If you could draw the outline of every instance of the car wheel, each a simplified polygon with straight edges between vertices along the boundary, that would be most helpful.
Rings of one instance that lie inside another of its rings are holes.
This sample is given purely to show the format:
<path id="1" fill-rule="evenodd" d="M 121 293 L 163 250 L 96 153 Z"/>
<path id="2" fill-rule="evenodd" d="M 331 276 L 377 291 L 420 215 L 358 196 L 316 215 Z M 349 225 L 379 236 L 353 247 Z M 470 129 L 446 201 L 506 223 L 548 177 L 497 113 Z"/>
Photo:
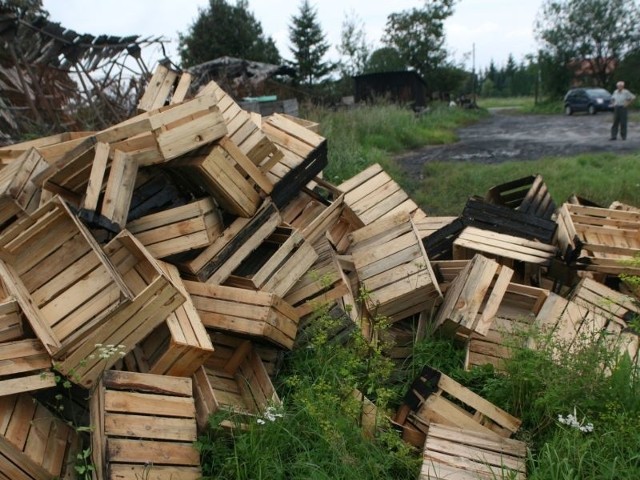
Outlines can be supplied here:
<path id="1" fill-rule="evenodd" d="M 596 113 L 596 109 L 594 105 L 589 105 L 588 108 L 588 114 L 593 115 L 597 114 Z"/>
<path id="2" fill-rule="evenodd" d="M 570 105 L 566 105 L 565 108 L 565 114 L 569 116 L 573 114 L 573 110 L 571 106 Z"/>

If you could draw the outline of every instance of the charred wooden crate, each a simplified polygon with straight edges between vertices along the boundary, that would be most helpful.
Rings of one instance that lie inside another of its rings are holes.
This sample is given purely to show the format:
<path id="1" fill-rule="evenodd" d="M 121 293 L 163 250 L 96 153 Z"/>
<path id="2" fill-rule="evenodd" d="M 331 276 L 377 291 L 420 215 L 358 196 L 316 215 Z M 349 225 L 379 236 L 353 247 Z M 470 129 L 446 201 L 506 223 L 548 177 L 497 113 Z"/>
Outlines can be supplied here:
<path id="1" fill-rule="evenodd" d="M 273 415 L 272 410 L 281 407 L 281 403 L 260 357 L 253 348 L 251 341 L 245 340 L 237 346 L 230 357 L 219 357 L 215 355 L 196 371 L 193 377 L 197 414 L 198 425 L 201 430 L 207 430 L 209 416 L 222 409 L 239 416 L 238 419 L 225 422 L 224 426 L 233 427 L 235 423 L 242 425 L 252 418 L 257 419 L 265 415 Z"/>
<path id="2" fill-rule="evenodd" d="M 229 333 L 244 335 L 270 342 L 286 349 L 291 349 L 295 340 L 299 318 L 298 314 L 292 307 L 279 297 L 271 293 L 259 291 L 253 291 L 232 287 L 195 282 L 184 281 L 186 288 L 191 297 L 201 319 L 206 328 Z"/>
<path id="3" fill-rule="evenodd" d="M 430 423 L 437 423 L 457 428 L 483 433 L 490 436 L 508 438 L 520 428 L 521 421 L 460 384 L 447 376 L 426 365 L 412 384 L 404 399 L 404 403 L 397 412 L 395 420 L 401 424 L 408 420 L 425 433 L 428 433 Z"/>
<path id="4" fill-rule="evenodd" d="M 54 374 L 50 371 L 52 366 L 51 357 L 38 339 L 23 339 L 0 343 L 0 396 L 9 395 L 48 388 L 55 386 Z"/>
<path id="5" fill-rule="evenodd" d="M 526 480 L 527 447 L 526 443 L 515 439 L 503 438 L 461 428 L 457 428 L 432 422 L 427 433 L 423 453 L 423 461 L 419 480 L 455 479 L 462 480 L 493 479 L 501 479 Z"/>
<path id="6" fill-rule="evenodd" d="M 458 217 L 426 217 L 414 221 L 425 248 L 427 254 L 432 261 L 441 259 L 447 260 L 452 258 L 453 242 L 465 227 L 462 219 Z"/>
<path id="7" fill-rule="evenodd" d="M 295 198 L 286 206 L 282 209 L 281 214 L 284 222 L 299 230 L 302 236 L 308 241 L 313 243 L 327 232 L 338 221 L 343 209 L 344 194 L 331 185 L 319 178 L 313 180 L 313 188 L 303 188 Z"/>
<path id="8" fill-rule="evenodd" d="M 96 354 L 96 345 L 124 345 L 123 350 L 130 350 L 179 305 L 184 302 L 184 298 L 160 269 L 156 262 L 128 232 L 123 232 L 112 240 L 103 252 L 91 235 L 60 199 L 55 199 L 39 209 L 30 217 L 16 223 L 0 237 L 0 251 L 5 260 L 0 263 L 0 274 L 18 301 L 34 332 L 46 349 L 56 360 L 57 367 L 64 373 L 74 371 L 73 378 L 85 385 L 91 384 L 103 369 L 109 367 L 115 359 L 105 359 Z"/>
<path id="9" fill-rule="evenodd" d="M 27 393 L 7 396 L 0 396 L 0 477 L 4 480 L 49 480 L 53 478 L 68 479 L 76 478 L 74 468 L 76 456 L 80 449 L 80 442 L 76 431 L 64 421 L 58 418 Z"/>
<path id="10" fill-rule="evenodd" d="M 607 274 L 618 275 L 622 273 L 633 275 L 640 275 L 640 268 L 631 261 L 640 251 L 640 237 L 636 234 L 640 228 L 640 213 L 636 212 L 604 208 L 590 207 L 565 203 L 560 207 L 557 220 L 558 226 L 557 242 L 565 261 L 576 268 Z"/>
<path id="11" fill-rule="evenodd" d="M 537 283 L 545 268 L 549 266 L 552 260 L 557 255 L 557 247 L 540 242 L 529 240 L 514 236 L 484 230 L 473 227 L 466 227 L 454 242 L 453 247 L 453 259 L 457 260 L 464 259 L 471 259 L 475 254 L 479 253 L 487 257 L 495 259 L 501 264 L 514 269 L 517 282 L 528 284 Z"/>
<path id="12" fill-rule="evenodd" d="M 3 342 L 20 339 L 24 333 L 24 320 L 20 306 L 16 299 L 11 296 L 0 300 L 0 342 Z"/>
<path id="13" fill-rule="evenodd" d="M 485 197 L 487 201 L 497 205 L 501 205 L 523 213 L 546 219 L 551 220 L 556 210 L 556 206 L 541 175 L 532 175 L 501 184 L 493 187 L 489 189 Z"/>
<path id="14" fill-rule="evenodd" d="M 271 198 L 278 208 L 282 208 L 294 198 L 303 187 L 320 174 L 327 164 L 328 158 L 327 142 L 325 138 L 284 116 L 276 113 L 267 118 L 262 124 L 262 130 L 273 142 L 283 154 L 283 158 L 269 170 L 269 175 L 274 186 Z"/>
<path id="15" fill-rule="evenodd" d="M 238 218 L 232 222 L 212 244 L 200 252 L 195 257 L 180 261 L 179 266 L 187 278 L 215 284 L 223 283 L 240 264 L 271 235 L 281 223 L 281 217 L 274 204 L 267 201 L 251 219 L 243 218 Z"/>
<path id="16" fill-rule="evenodd" d="M 222 220 L 216 204 L 211 198 L 205 198 L 188 204 L 148 215 L 127 223 L 126 228 L 143 244 L 150 254 L 156 258 L 162 258 L 188 251 L 206 247 L 213 243 L 215 239 L 219 237 L 223 231 Z"/>
<path id="17" fill-rule="evenodd" d="M 193 155 L 183 157 L 169 164 L 170 167 L 182 173 L 187 180 L 196 190 L 200 185 L 229 213 L 244 217 L 250 217 L 254 215 L 265 197 L 269 195 L 273 189 L 271 182 L 255 164 L 227 137 L 224 137 L 206 149 Z"/>
<path id="18" fill-rule="evenodd" d="M 385 316 L 391 321 L 396 321 L 428 309 L 441 299 L 441 294 L 430 263 L 412 220 L 406 212 L 400 212 L 377 221 L 352 233 L 350 237 L 352 242 L 352 257 L 361 287 L 366 291 L 368 311 L 372 314 Z"/>
<path id="19" fill-rule="evenodd" d="M 298 231 L 286 225 L 281 225 L 250 254 L 242 262 L 225 281 L 225 285 L 243 288 L 260 290 L 272 293 L 283 298 L 294 285 L 311 267 L 318 257 L 318 255 L 310 243 L 306 241 Z"/>
<path id="20" fill-rule="evenodd" d="M 514 283 L 510 283 L 508 286 L 489 329 L 484 335 L 472 332 L 468 343 L 465 364 L 465 369 L 489 364 L 499 371 L 504 369 L 504 361 L 512 356 L 514 349 L 525 347 L 536 317 L 550 293 L 548 290 Z"/>
<path id="21" fill-rule="evenodd" d="M 32 213 L 40 206 L 41 194 L 41 188 L 34 182 L 34 178 L 49 165 L 34 147 L 25 152 L 0 171 L 0 226 L 5 224 L 14 217 Z"/>
<path id="22" fill-rule="evenodd" d="M 192 389 L 192 380 L 188 378 L 126 372 L 110 370 L 105 372 L 91 398 L 91 438 L 92 458 L 97 480 L 107 480 L 144 478 L 197 480 L 202 476 L 199 454 L 194 445 L 197 435 L 196 412 Z"/>
<path id="23" fill-rule="evenodd" d="M 300 319 L 294 348 L 304 348 L 319 338 L 328 343 L 336 346 L 343 345 L 350 341 L 354 332 L 360 328 L 347 312 L 342 303 L 338 302 L 328 304 L 315 310 L 311 313 Z"/>
<path id="24" fill-rule="evenodd" d="M 181 186 L 170 173 L 172 171 L 153 167 L 148 167 L 139 169 L 136 179 L 136 183 L 131 200 L 127 218 L 127 222 L 131 222 L 145 216 L 186 205 L 192 201 L 191 193 Z"/>
<path id="25" fill-rule="evenodd" d="M 189 377 L 213 354 L 213 346 L 210 338 L 188 294 L 185 289 L 176 267 L 166 263 L 160 263 L 161 267 L 174 284 L 178 287 L 187 300 L 180 306 L 163 322 L 157 327 L 125 357 L 124 362 L 128 370 L 161 375 Z"/>
<path id="26" fill-rule="evenodd" d="M 375 164 L 339 185 L 338 188 L 345 193 L 345 204 L 349 206 L 365 225 L 369 224 L 382 217 L 400 212 L 411 213 L 419 211 L 419 207 L 383 169 L 379 164 Z"/>
<path id="27" fill-rule="evenodd" d="M 473 332 L 483 336 L 488 333 L 494 318 L 513 276 L 513 270 L 481 255 L 476 254 L 460 273 L 448 288 L 442 304 L 435 319 L 435 325 L 442 334 L 461 340 L 467 340 Z"/>
<path id="28" fill-rule="evenodd" d="M 513 210 L 505 206 L 492 204 L 480 197 L 475 196 L 469 198 L 463 210 L 462 219 L 466 226 L 471 226 L 486 230 L 532 240 L 536 240 L 550 245 L 554 238 L 557 223 L 549 218 L 543 218 L 518 210 Z"/>
<path id="29" fill-rule="evenodd" d="M 319 258 L 309 267 L 301 278 L 293 286 L 283 299 L 295 308 L 300 317 L 304 317 L 323 305 L 331 303 L 338 299 L 351 294 L 349 282 L 335 257 L 335 253 L 327 239 L 321 238 L 314 243 L 313 248 Z"/>

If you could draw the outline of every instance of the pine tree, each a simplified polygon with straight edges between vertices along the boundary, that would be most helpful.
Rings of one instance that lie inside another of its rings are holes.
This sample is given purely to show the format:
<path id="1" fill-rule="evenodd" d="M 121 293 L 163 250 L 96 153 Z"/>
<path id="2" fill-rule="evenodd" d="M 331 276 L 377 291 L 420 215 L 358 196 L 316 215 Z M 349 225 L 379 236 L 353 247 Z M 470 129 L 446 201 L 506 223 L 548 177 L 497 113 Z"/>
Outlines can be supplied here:
<path id="1" fill-rule="evenodd" d="M 335 68 L 331 63 L 322 60 L 330 45 L 326 42 L 325 35 L 317 19 L 317 12 L 310 4 L 308 0 L 303 0 L 299 10 L 298 16 L 293 16 L 289 28 L 289 39 L 291 43 L 290 49 L 295 58 L 294 65 L 300 77 L 306 85 L 311 86 Z"/>

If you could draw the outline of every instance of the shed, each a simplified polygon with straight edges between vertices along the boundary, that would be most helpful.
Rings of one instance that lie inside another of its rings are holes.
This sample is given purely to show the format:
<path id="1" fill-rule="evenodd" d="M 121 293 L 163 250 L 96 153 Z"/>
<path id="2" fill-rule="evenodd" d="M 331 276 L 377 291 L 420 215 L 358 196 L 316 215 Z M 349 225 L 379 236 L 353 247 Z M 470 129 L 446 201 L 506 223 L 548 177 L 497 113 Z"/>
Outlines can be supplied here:
<path id="1" fill-rule="evenodd" d="M 355 89 L 355 102 L 362 102 L 370 101 L 376 98 L 386 98 L 395 103 L 409 104 L 413 107 L 425 107 L 427 102 L 426 83 L 422 77 L 415 71 L 395 71 L 391 72 L 381 72 L 359 75 L 354 77 Z"/>

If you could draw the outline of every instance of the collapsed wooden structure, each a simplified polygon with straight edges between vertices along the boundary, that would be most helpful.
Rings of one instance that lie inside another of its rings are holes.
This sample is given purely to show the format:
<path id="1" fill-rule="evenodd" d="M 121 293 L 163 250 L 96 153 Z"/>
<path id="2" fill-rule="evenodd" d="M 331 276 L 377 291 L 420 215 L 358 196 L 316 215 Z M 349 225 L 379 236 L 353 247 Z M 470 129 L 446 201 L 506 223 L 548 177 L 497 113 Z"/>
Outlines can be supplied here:
<path id="1" fill-rule="evenodd" d="M 636 274 L 637 212 L 630 208 L 595 208 L 566 203 L 557 209 L 539 175 L 492 188 L 485 198 L 472 196 L 460 217 L 429 217 L 378 164 L 335 187 L 320 176 L 327 161 L 327 142 L 309 122 L 277 113 L 265 119 L 243 110 L 216 83 L 209 83 L 194 96 L 187 94 L 189 78 L 158 68 L 134 117 L 99 132 L 82 132 L 0 148 L 0 249 L 0 477 L 24 479 L 73 478 L 72 459 L 81 442 L 74 430 L 51 428 L 62 421 L 47 406 L 47 392 L 56 389 L 54 370 L 90 396 L 87 417 L 97 478 L 199 478 L 199 456 L 191 444 L 198 430 L 207 429 L 209 415 L 225 408 L 247 423 L 282 404 L 272 383 L 285 352 L 304 347 L 313 328 L 313 312 L 324 304 L 339 321 L 332 333 L 338 346 L 355 330 L 371 336 L 368 319 L 383 314 L 392 324 L 389 335 L 398 341 L 387 353 L 397 360 L 411 355 L 411 345 L 424 336 L 428 326 L 467 346 L 467 368 L 490 364 L 499 369 L 515 348 L 538 348 L 527 334 L 535 326 L 572 346 L 583 334 L 599 335 L 632 361 L 638 362 L 638 335 L 628 327 L 640 310 L 616 274 Z M 393 421 L 405 439 L 424 452 L 423 478 L 525 478 L 526 445 L 510 438 L 520 421 L 427 365 L 412 386 Z M 376 428 L 375 404 L 366 399 L 366 431 L 371 436 Z M 366 291 L 366 301 L 356 301 L 359 291 Z"/>

